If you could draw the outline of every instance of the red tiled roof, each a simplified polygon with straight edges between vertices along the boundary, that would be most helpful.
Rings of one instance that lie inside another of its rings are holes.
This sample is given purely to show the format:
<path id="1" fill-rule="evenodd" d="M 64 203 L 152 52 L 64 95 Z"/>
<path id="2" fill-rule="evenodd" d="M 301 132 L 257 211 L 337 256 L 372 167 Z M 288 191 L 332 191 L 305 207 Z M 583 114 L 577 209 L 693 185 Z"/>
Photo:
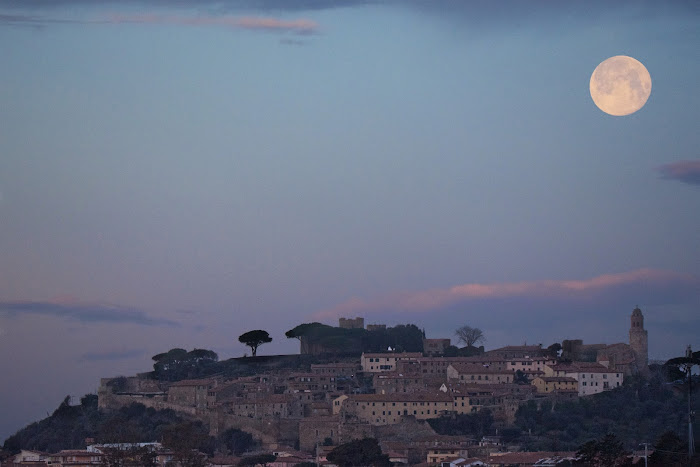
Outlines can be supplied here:
<path id="1" fill-rule="evenodd" d="M 422 353 L 417 352 L 413 352 L 393 353 L 388 352 L 386 353 L 363 353 L 364 358 L 378 358 L 376 357 L 385 358 L 417 358 L 422 357 Z"/>
<path id="2" fill-rule="evenodd" d="M 534 464 L 539 461 L 545 459 L 552 459 L 556 458 L 560 459 L 567 458 L 575 458 L 575 452 L 542 452 L 523 452 L 501 453 L 492 453 L 489 457 L 489 463 L 492 465 L 530 464 Z"/>
<path id="3" fill-rule="evenodd" d="M 190 380 L 183 380 L 175 382 L 170 386 L 173 387 L 196 386 L 206 386 L 210 384 L 213 384 L 217 381 L 214 379 L 192 379 Z"/>
<path id="4" fill-rule="evenodd" d="M 465 374 L 477 374 L 481 373 L 498 374 L 502 374 L 513 375 L 515 371 L 511 370 L 500 369 L 494 368 L 477 363 L 463 362 L 456 362 L 451 364 L 450 364 L 458 373 Z"/>
<path id="5" fill-rule="evenodd" d="M 542 380 L 546 382 L 576 382 L 578 381 L 574 378 L 570 377 L 555 377 L 557 376 L 550 377 L 546 377 L 542 376 L 544 377 L 538 377 Z"/>
<path id="6" fill-rule="evenodd" d="M 441 392 L 434 393 L 417 392 L 413 393 L 401 393 L 379 394 L 363 394 L 349 395 L 347 400 L 357 402 L 452 402 L 453 400 L 452 396 Z"/>

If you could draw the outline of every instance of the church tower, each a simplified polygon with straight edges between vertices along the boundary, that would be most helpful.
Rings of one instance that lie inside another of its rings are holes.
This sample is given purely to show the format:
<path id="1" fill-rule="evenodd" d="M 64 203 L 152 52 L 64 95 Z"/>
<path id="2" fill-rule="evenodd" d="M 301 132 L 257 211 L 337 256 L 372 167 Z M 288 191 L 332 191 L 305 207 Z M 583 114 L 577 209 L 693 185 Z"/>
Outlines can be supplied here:
<path id="1" fill-rule="evenodd" d="M 638 371 L 645 373 L 648 368 L 648 334 L 644 327 L 644 318 L 641 310 L 637 306 L 633 311 L 631 317 L 631 325 L 629 333 L 629 344 L 635 354 Z"/>

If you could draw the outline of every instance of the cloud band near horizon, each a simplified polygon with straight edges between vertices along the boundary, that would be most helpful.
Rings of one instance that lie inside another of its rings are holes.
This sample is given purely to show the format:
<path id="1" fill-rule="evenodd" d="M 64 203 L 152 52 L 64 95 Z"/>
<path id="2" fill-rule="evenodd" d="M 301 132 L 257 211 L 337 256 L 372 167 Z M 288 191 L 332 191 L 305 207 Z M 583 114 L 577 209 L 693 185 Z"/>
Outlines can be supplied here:
<path id="1" fill-rule="evenodd" d="M 317 31 L 319 26 L 316 22 L 309 19 L 298 19 L 288 20 L 271 17 L 243 16 L 244 17 L 225 16 L 182 16 L 149 14 L 133 15 L 113 14 L 108 16 L 106 22 L 116 24 L 123 23 L 146 24 L 166 24 L 200 26 L 219 26 L 237 29 L 250 29 L 293 32 L 299 34 L 311 34 Z"/>
<path id="2" fill-rule="evenodd" d="M 171 320 L 151 317 L 144 311 L 132 308 L 100 304 L 91 304 L 75 302 L 53 301 L 0 301 L 0 313 L 21 314 L 35 314 L 60 317 L 84 323 L 111 323 L 134 324 L 148 326 L 180 326 L 177 322 Z"/>
<path id="3" fill-rule="evenodd" d="M 449 288 L 399 292 L 368 300 L 356 297 L 329 309 L 319 311 L 313 315 L 313 319 L 329 319 L 366 313 L 424 313 L 442 311 L 463 303 L 480 300 L 485 301 L 493 301 L 507 299 L 532 299 L 548 301 L 592 300 L 624 290 L 632 289 L 636 292 L 640 287 L 647 291 L 657 290 L 667 296 L 670 288 L 675 293 L 685 294 L 689 293 L 697 299 L 700 295 L 700 278 L 689 274 L 647 268 L 621 273 L 607 274 L 581 280 L 549 280 L 483 284 L 473 283 L 458 285 Z"/>
<path id="4" fill-rule="evenodd" d="M 700 185 L 700 160 L 686 160 L 673 163 L 666 164 L 656 168 L 656 171 L 660 173 L 662 179 L 674 180 L 693 185 Z"/>

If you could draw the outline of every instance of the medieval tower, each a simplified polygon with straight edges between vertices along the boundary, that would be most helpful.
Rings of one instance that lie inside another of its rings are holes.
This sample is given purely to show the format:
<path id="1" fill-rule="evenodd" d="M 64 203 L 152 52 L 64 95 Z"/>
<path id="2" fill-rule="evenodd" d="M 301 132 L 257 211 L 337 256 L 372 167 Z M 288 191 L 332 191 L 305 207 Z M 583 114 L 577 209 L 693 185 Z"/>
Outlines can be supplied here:
<path id="1" fill-rule="evenodd" d="M 634 352 L 638 371 L 642 372 L 646 372 L 648 368 L 648 334 L 644 327 L 644 318 L 641 310 L 637 306 L 633 311 L 631 317 L 631 325 L 629 333 L 629 344 Z"/>

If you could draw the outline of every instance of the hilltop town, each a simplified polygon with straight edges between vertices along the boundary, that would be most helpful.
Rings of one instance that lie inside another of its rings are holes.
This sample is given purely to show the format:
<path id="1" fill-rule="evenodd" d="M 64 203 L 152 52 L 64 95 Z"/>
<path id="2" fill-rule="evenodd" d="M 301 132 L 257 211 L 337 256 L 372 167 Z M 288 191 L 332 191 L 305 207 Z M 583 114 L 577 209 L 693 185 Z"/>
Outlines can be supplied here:
<path id="1" fill-rule="evenodd" d="M 621 387 L 626 377 L 648 374 L 648 338 L 641 309 L 635 308 L 630 317 L 629 343 L 589 344 L 574 339 L 547 347 L 540 345 L 507 346 L 486 351 L 481 347 L 470 356 L 448 356 L 454 348 L 450 338 L 422 339 L 422 352 L 388 349 L 383 352 L 362 352 L 358 357 L 350 352 L 334 352 L 297 330 L 288 332 L 287 337 L 300 337 L 300 355 L 235 359 L 237 365 L 248 369 L 241 373 L 222 372 L 194 380 L 165 375 L 178 363 L 172 356 L 186 351 L 179 349 L 154 356 L 155 368 L 163 372 L 159 378 L 150 373 L 128 377 L 102 378 L 97 396 L 100 409 L 115 410 L 138 403 L 153 409 L 168 409 L 205 425 L 213 437 L 233 428 L 249 433 L 259 442 L 260 452 L 274 455 L 259 464 L 284 467 L 295 465 L 335 465 L 327 456 L 336 446 L 374 437 L 392 465 L 531 465 L 548 459 L 549 465 L 568 465 L 575 460 L 575 452 L 508 452 L 500 435 L 513 425 L 518 409 L 527 404 L 539 406 L 584 398 Z M 427 422 L 488 412 L 494 431 L 479 438 L 440 434 Z M 84 451 L 67 451 L 71 456 L 55 457 L 52 465 L 98 465 L 102 455 L 99 447 L 92 446 Z M 386 331 L 386 325 L 364 325 L 363 318 L 339 319 L 339 330 Z M 10 465 L 48 465 L 49 455 L 24 450 Z M 212 351 L 197 350 L 187 354 L 202 362 L 216 360 Z M 208 465 L 239 465 L 240 458 L 211 458 Z"/>

